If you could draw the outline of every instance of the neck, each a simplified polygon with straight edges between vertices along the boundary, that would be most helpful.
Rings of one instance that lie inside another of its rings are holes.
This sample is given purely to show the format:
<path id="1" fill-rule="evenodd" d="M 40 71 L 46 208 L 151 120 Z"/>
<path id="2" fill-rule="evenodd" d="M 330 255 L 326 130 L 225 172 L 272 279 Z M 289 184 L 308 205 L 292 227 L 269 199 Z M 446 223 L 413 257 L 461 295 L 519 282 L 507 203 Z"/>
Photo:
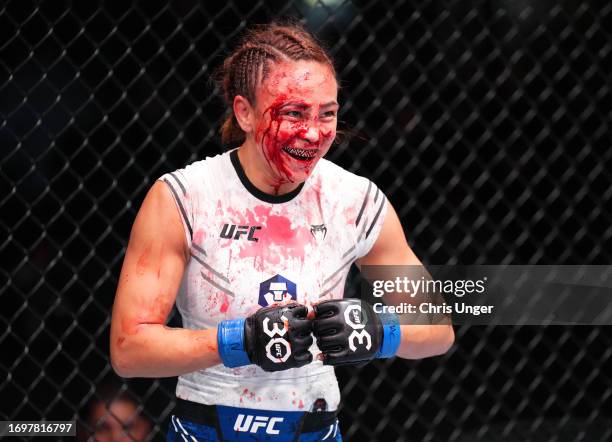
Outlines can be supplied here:
<path id="1" fill-rule="evenodd" d="M 259 190 L 270 195 L 283 195 L 295 190 L 301 183 L 286 182 L 279 178 L 275 174 L 261 152 L 257 151 L 258 147 L 253 141 L 247 140 L 238 150 L 238 157 L 245 173 L 249 181 Z"/>

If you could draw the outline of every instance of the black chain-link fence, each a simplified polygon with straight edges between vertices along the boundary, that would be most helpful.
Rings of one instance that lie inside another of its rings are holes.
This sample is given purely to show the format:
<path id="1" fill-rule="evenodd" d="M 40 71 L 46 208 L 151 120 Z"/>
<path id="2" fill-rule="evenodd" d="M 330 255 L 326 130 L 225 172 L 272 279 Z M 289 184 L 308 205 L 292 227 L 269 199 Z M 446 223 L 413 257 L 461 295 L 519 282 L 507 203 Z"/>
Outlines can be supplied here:
<path id="1" fill-rule="evenodd" d="M 612 262 L 612 89 L 612 4 L 604 1 L 362 1 L 228 2 L 215 6 L 192 0 L 106 3 L 78 2 L 68 8 L 60 2 L 5 1 L 0 10 L 0 184 L 2 287 L 0 294 L 1 420 L 68 419 L 84 410 L 100 385 L 113 377 L 108 354 L 110 309 L 131 224 L 147 189 L 161 174 L 222 150 L 217 131 L 223 112 L 218 92 L 210 85 L 209 76 L 242 28 L 281 16 L 299 17 L 328 44 L 336 59 L 341 86 L 341 126 L 351 132 L 328 155 L 334 162 L 376 181 L 396 207 L 415 253 L 429 264 L 606 264 Z M 612 335 L 608 327 L 462 327 L 457 329 L 456 345 L 447 355 L 420 361 L 375 362 L 361 369 L 338 369 L 343 392 L 341 423 L 345 440 L 612 440 Z M 174 379 L 134 380 L 128 382 L 154 426 L 152 438 L 163 438 L 174 399 Z"/>

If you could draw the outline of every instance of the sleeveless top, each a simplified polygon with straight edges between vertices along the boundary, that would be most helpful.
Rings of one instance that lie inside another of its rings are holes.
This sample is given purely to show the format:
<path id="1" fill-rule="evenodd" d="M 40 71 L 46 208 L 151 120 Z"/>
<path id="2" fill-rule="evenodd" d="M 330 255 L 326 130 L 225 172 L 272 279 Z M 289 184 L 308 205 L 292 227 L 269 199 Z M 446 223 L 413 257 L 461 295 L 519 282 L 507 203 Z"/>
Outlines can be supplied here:
<path id="1" fill-rule="evenodd" d="M 370 181 L 347 171 L 322 158 L 306 182 L 287 195 L 272 196 L 259 191 L 247 178 L 238 160 L 237 151 L 233 150 L 192 164 L 184 168 L 164 175 L 160 178 L 169 186 L 183 223 L 190 255 L 176 300 L 176 306 L 182 317 L 184 327 L 190 329 L 207 329 L 216 327 L 220 321 L 248 316 L 258 309 L 276 302 L 292 299 L 309 306 L 321 300 L 342 298 L 347 275 L 352 262 L 368 253 L 378 237 L 387 209 L 386 196 Z M 270 410 L 301 411 L 334 410 L 339 406 L 340 394 L 333 368 L 315 360 L 304 367 L 275 372 L 265 372 L 254 364 L 234 369 L 219 365 L 179 376 L 176 391 L 177 397 L 199 403 Z M 314 343 L 310 350 L 316 356 L 319 351 Z"/>

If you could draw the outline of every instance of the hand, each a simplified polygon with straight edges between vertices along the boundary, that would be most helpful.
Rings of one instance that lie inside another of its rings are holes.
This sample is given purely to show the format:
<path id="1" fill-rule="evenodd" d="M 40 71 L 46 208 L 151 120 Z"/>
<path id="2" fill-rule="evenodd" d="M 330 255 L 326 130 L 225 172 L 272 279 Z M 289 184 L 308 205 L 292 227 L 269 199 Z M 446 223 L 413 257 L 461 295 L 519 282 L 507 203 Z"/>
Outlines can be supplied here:
<path id="1" fill-rule="evenodd" d="M 307 319 L 308 310 L 305 306 L 295 303 L 276 305 L 260 309 L 247 318 L 226 321 L 222 321 L 218 327 L 218 343 L 219 353 L 224 364 L 229 367 L 236 367 L 251 364 L 256 364 L 266 371 L 277 371 L 304 366 L 312 361 L 312 355 L 308 349 L 313 343 L 311 321 Z"/>
<path id="2" fill-rule="evenodd" d="M 359 365 L 367 362 L 375 358 L 384 358 L 394 356 L 400 343 L 401 331 L 396 315 L 377 315 L 369 304 L 357 299 L 336 300 L 324 301 L 314 306 L 313 332 L 317 340 L 317 344 L 323 355 L 325 365 Z"/>

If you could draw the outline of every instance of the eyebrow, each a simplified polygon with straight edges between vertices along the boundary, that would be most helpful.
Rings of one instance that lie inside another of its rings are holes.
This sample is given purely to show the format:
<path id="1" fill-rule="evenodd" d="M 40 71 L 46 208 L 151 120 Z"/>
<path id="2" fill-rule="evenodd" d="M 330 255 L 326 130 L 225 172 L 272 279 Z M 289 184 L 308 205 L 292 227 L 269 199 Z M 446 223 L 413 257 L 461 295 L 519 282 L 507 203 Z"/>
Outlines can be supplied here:
<path id="1" fill-rule="evenodd" d="M 296 107 L 302 109 L 306 109 L 312 106 L 310 106 L 302 102 L 287 102 L 282 105 L 281 108 L 290 107 Z M 331 101 L 326 103 L 325 103 L 320 106 L 321 107 L 339 106 L 339 104 L 335 101 Z"/>
<path id="2" fill-rule="evenodd" d="M 290 107 L 296 107 L 301 109 L 305 109 L 309 107 L 308 105 L 302 102 L 289 102 L 282 104 L 281 108 Z"/>

